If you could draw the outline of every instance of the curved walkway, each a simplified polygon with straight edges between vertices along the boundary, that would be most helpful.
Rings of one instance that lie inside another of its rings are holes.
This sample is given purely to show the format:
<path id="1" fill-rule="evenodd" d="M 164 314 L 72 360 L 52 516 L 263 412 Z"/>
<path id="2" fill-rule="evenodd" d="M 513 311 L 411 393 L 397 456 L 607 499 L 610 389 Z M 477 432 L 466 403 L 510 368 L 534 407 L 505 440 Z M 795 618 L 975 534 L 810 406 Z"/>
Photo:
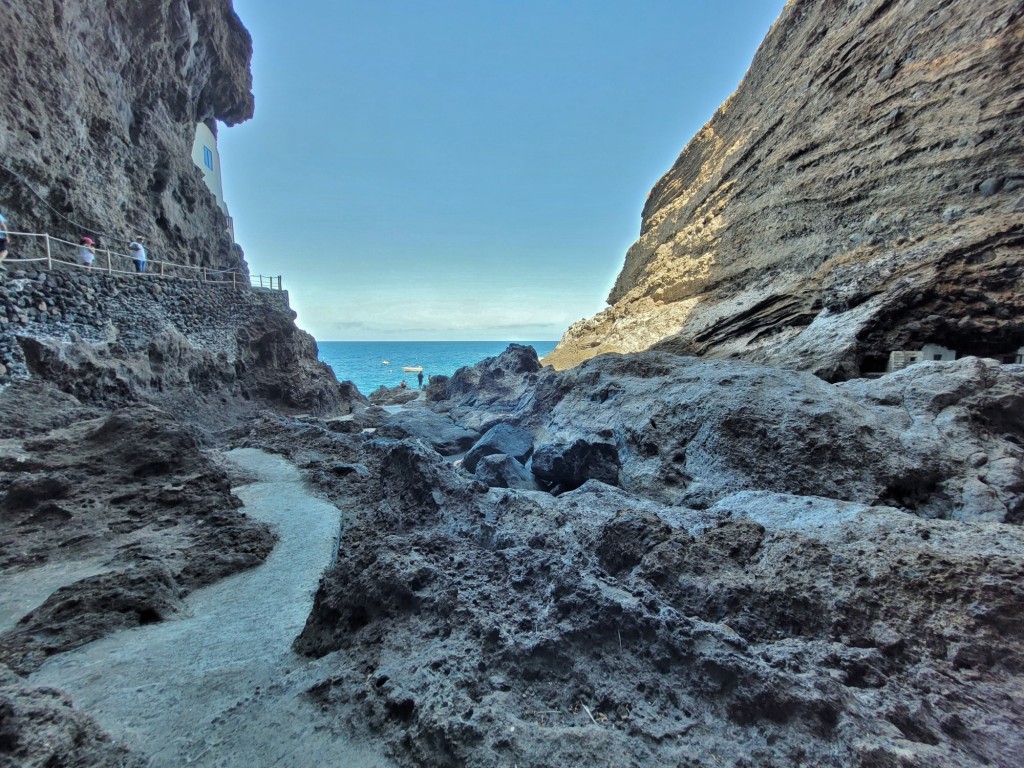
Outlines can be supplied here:
<path id="1" fill-rule="evenodd" d="M 301 693 L 321 675 L 313 674 L 318 663 L 295 655 L 289 647 L 306 620 L 320 575 L 336 550 L 340 516 L 335 507 L 306 493 L 298 471 L 284 459 L 254 449 L 239 449 L 226 455 L 259 482 L 235 489 L 249 515 L 271 523 L 281 539 L 264 565 L 197 591 L 186 600 L 191 616 L 121 632 L 51 660 L 30 677 L 32 682 L 68 690 L 77 706 L 93 715 L 108 732 L 151 759 L 149 765 L 176 768 L 187 765 L 244 768 L 342 765 L 348 768 L 386 768 L 392 764 L 367 745 L 353 744 Z"/>

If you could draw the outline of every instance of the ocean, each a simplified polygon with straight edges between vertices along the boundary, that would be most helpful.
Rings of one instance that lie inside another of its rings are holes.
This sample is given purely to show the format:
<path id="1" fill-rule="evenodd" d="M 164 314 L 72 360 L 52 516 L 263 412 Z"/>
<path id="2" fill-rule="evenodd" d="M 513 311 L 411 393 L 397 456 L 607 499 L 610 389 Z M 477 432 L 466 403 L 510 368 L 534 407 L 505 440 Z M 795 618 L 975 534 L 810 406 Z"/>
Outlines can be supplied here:
<path id="1" fill-rule="evenodd" d="M 339 380 L 351 380 L 365 396 L 382 385 L 394 388 L 404 379 L 409 386 L 417 386 L 417 372 L 403 372 L 402 366 L 423 366 L 424 382 L 434 375 L 451 375 L 459 368 L 472 365 L 485 358 L 496 356 L 505 350 L 510 343 L 533 346 L 540 358 L 552 351 L 558 341 L 442 341 L 410 342 L 388 341 L 361 342 L 317 341 L 320 360 L 329 365 Z"/>

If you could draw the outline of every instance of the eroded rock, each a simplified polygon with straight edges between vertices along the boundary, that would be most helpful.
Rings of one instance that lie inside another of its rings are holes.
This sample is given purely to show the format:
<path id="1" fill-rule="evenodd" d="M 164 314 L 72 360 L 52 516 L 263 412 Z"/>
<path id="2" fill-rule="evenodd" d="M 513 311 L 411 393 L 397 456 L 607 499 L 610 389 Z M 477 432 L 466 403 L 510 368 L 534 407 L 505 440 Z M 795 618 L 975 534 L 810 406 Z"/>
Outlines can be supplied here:
<path id="1" fill-rule="evenodd" d="M 5 575 L 29 574 L 39 566 L 99 562 L 105 571 L 59 588 L 0 637 L 0 659 L 21 673 L 32 669 L 48 656 L 121 629 L 168 618 L 181 607 L 180 599 L 192 590 L 264 561 L 275 541 L 268 527 L 254 522 L 238 512 L 240 502 L 231 495 L 227 476 L 202 453 L 193 432 L 156 407 L 135 405 L 98 419 L 80 405 L 69 413 L 68 424 L 53 428 L 51 419 L 40 413 L 37 428 L 27 423 L 17 439 L 5 441 L 5 455 L 13 459 L 0 466 L 0 495 L 4 499 L 0 522 L 0 570 Z M 32 410 L 39 387 L 11 387 L 0 394 L 0 408 Z"/>
<path id="2" fill-rule="evenodd" d="M 381 445 L 368 482 L 337 486 L 361 510 L 346 534 L 338 561 L 322 582 L 311 617 L 295 647 L 316 657 L 343 648 L 345 661 L 310 692 L 325 707 L 360 711 L 359 724 L 387 739 L 404 763 L 432 766 L 530 764 L 696 765 L 693 754 L 711 755 L 724 764 L 789 765 L 795 757 L 814 764 L 1010 764 L 1020 749 L 1024 699 L 1020 697 L 1024 634 L 1014 617 L 1024 594 L 1019 564 L 1024 556 L 1024 534 L 1012 525 L 922 519 L 902 511 L 822 498 L 754 492 L 728 496 L 706 511 L 664 505 L 595 481 L 559 496 L 492 489 L 483 495 L 461 480 L 458 470 L 407 447 Z"/>

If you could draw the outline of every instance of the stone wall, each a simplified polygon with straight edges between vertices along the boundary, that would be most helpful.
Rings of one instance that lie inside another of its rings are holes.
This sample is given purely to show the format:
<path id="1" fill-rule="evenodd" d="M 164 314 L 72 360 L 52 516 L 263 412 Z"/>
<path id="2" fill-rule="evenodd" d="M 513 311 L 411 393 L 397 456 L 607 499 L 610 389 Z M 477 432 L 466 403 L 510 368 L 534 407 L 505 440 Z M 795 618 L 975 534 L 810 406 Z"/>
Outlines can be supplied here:
<path id="1" fill-rule="evenodd" d="M 0 274 L 0 388 L 22 378 L 41 377 L 87 402 L 116 402 L 189 397 L 197 393 L 217 393 L 218 400 L 253 400 L 297 409 L 322 412 L 343 409 L 347 398 L 330 369 L 318 361 L 314 338 L 296 327 L 287 293 L 163 278 L 153 275 L 130 277 L 75 271 L 13 270 Z"/>

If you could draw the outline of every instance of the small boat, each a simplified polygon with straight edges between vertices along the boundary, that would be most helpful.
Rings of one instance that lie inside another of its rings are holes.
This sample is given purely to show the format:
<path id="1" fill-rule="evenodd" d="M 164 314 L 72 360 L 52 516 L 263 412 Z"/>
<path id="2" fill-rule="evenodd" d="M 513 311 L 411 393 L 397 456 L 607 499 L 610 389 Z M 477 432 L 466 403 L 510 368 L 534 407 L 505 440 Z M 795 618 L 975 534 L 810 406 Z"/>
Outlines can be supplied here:
<path id="1" fill-rule="evenodd" d="M 381 360 L 381 365 L 388 366 L 386 365 L 390 365 L 390 361 L 386 360 Z"/>
<path id="2" fill-rule="evenodd" d="M 422 372 L 423 370 L 422 366 L 403 366 L 402 369 L 405 372 Z"/>

